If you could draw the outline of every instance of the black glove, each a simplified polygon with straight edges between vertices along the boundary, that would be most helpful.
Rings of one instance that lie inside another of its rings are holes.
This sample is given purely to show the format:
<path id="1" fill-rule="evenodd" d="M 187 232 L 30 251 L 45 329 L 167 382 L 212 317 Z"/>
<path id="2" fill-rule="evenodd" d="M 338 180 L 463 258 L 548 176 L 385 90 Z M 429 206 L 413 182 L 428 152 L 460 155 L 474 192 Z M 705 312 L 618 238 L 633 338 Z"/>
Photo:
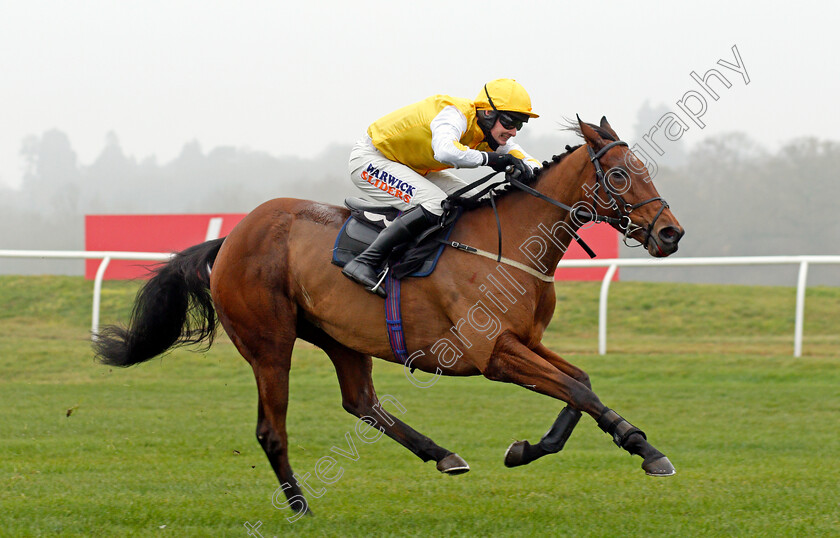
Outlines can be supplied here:
<path id="1" fill-rule="evenodd" d="M 533 175 L 533 170 L 524 161 L 509 154 L 501 154 L 493 152 L 486 152 L 487 158 L 487 165 L 498 172 L 506 172 L 508 176 L 525 181 L 532 179 Z"/>
<path id="2" fill-rule="evenodd" d="M 487 165 L 497 172 L 504 172 L 507 167 L 513 165 L 518 159 L 509 154 L 504 154 L 492 152 L 487 152 L 485 153 L 487 160 Z"/>

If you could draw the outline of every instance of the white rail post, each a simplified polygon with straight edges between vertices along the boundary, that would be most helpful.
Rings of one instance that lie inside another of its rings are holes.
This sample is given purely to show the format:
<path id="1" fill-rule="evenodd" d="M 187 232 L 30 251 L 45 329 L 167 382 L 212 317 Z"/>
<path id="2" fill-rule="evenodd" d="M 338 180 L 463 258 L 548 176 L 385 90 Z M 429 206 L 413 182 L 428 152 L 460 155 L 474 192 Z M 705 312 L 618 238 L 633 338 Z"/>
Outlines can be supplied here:
<path id="1" fill-rule="evenodd" d="M 603 280 L 600 293 L 599 310 L 599 355 L 605 355 L 607 348 L 607 301 L 610 283 L 617 269 L 618 265 L 614 263 L 609 266 Z"/>
<path id="2" fill-rule="evenodd" d="M 110 256 L 105 256 L 99 266 L 95 278 L 94 286 L 93 307 L 91 333 L 91 337 L 92 341 L 97 339 L 99 320 L 99 315 L 101 299 L 101 287 L 105 271 L 111 259 Z"/>
<path id="3" fill-rule="evenodd" d="M 223 222 L 223 218 L 219 217 L 214 217 L 209 220 L 208 227 L 206 232 L 205 241 L 215 240 L 219 238 Z"/>
<path id="4" fill-rule="evenodd" d="M 804 317 L 804 308 L 806 288 L 806 284 L 808 267 L 808 261 L 804 260 L 800 264 L 798 277 L 796 301 L 795 320 L 794 351 L 794 357 L 797 358 L 801 357 L 802 353 Z"/>

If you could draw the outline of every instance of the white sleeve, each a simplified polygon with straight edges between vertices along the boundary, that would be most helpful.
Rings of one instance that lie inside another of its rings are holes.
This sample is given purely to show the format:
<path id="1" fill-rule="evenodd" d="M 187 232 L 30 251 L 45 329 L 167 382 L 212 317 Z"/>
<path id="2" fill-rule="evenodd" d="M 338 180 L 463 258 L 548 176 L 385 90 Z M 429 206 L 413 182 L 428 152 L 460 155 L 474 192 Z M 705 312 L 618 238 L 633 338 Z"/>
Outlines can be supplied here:
<path id="1" fill-rule="evenodd" d="M 455 106 L 450 105 L 444 108 L 432 121 L 430 125 L 432 134 L 432 145 L 435 160 L 442 163 L 458 168 L 474 168 L 485 164 L 485 157 L 482 152 L 470 148 L 460 143 L 460 139 L 467 130 L 467 123 L 465 115 Z"/>
<path id="2" fill-rule="evenodd" d="M 543 165 L 539 161 L 527 153 L 517 144 L 509 139 L 506 145 L 497 147 L 496 153 L 507 153 L 513 155 L 513 156 L 522 160 L 526 163 L 533 169 L 539 168 Z"/>

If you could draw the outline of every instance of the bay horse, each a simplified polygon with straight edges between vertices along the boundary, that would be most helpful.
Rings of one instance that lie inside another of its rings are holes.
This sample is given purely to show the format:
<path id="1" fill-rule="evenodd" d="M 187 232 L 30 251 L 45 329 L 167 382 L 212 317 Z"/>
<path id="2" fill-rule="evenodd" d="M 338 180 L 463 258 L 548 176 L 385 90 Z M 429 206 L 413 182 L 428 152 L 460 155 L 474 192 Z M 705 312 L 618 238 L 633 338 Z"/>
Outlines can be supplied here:
<path id="1" fill-rule="evenodd" d="M 622 448 L 643 458 L 642 467 L 649 476 L 668 476 L 676 472 L 667 457 L 649 443 L 644 433 L 602 403 L 592 390 L 588 375 L 540 342 L 556 308 L 553 271 L 586 216 L 609 222 L 626 237 L 639 241 L 653 257 L 667 256 L 675 252 L 684 231 L 657 192 L 646 169 L 603 117 L 599 126 L 578 121 L 575 128 L 586 142 L 545 164 L 528 191 L 512 190 L 499 197 L 494 208 L 483 206 L 463 213 L 449 239 L 484 250 L 494 250 L 498 241 L 510 265 L 447 248 L 432 276 L 403 280 L 401 300 L 406 346 L 412 352 L 409 366 L 425 372 L 454 376 L 482 375 L 491 380 L 514 384 L 568 403 L 538 444 L 518 440 L 507 448 L 504 465 L 515 467 L 561 449 L 584 411 Z M 240 221 L 227 237 L 189 247 L 161 266 L 139 291 L 128 327 L 106 326 L 93 343 L 100 362 L 123 367 L 146 361 L 178 345 L 212 342 L 218 320 L 254 373 L 259 396 L 256 435 L 291 505 L 300 515 L 310 510 L 289 463 L 286 424 L 290 366 L 294 344 L 299 337 L 321 348 L 333 363 L 339 381 L 344 408 L 380 430 L 425 461 L 435 460 L 439 471 L 450 474 L 466 472 L 470 467 L 459 455 L 439 446 L 382 408 L 372 381 L 372 357 L 399 362 L 389 343 L 382 299 L 342 276 L 338 267 L 330 263 L 335 238 L 349 214 L 345 208 L 305 200 L 282 198 L 263 203 Z M 502 240 L 496 235 L 499 222 Z"/>

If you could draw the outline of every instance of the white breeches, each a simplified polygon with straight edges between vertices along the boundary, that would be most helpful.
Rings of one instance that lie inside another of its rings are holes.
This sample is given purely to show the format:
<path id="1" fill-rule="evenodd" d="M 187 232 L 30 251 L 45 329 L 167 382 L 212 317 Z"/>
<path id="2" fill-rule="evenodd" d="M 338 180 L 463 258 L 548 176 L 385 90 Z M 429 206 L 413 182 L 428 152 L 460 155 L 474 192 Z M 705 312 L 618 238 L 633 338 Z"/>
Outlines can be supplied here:
<path id="1" fill-rule="evenodd" d="M 468 183 L 447 171 L 430 172 L 424 177 L 407 166 L 390 160 L 373 146 L 369 138 L 365 138 L 356 143 L 350 154 L 349 169 L 352 181 L 367 197 L 377 202 L 389 205 L 403 211 L 421 204 L 428 212 L 442 216 L 443 210 L 440 203 L 450 194 Z"/>

